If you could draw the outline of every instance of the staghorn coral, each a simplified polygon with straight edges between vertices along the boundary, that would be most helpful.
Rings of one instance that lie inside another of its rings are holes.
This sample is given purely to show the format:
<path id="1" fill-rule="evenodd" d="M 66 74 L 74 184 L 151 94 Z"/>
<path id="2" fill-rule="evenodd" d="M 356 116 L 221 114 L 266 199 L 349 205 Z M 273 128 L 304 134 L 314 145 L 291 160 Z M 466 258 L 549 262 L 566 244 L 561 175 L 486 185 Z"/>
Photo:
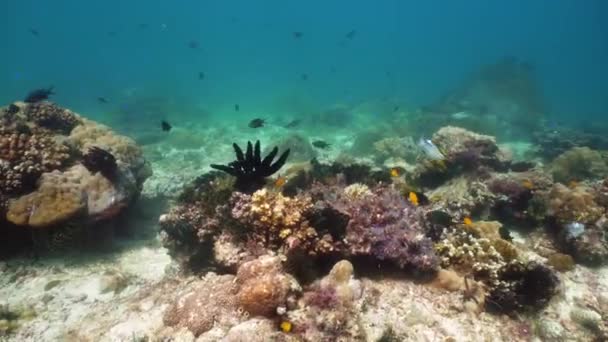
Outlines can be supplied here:
<path id="1" fill-rule="evenodd" d="M 70 156 L 70 151 L 69 147 L 56 141 L 49 134 L 33 134 L 19 133 L 2 128 L 0 128 L 0 192 L 11 195 L 16 194 L 21 194 L 32 190 L 40 176 L 45 172 L 49 172 L 63 167 L 69 162 Z"/>
<path id="2" fill-rule="evenodd" d="M 34 122 L 38 126 L 52 131 L 56 131 L 62 134 L 69 134 L 72 130 L 75 127 L 81 123 L 80 118 L 74 113 L 69 110 L 60 107 L 50 102 L 36 102 L 28 105 L 25 109 L 25 115 L 28 121 Z"/>
<path id="3" fill-rule="evenodd" d="M 608 176 L 608 166 L 602 155 L 598 152 L 586 147 L 574 147 L 561 154 L 551 162 L 550 169 L 555 181 L 563 183 L 567 183 L 574 180 L 579 181 L 590 179 L 599 179 Z"/>

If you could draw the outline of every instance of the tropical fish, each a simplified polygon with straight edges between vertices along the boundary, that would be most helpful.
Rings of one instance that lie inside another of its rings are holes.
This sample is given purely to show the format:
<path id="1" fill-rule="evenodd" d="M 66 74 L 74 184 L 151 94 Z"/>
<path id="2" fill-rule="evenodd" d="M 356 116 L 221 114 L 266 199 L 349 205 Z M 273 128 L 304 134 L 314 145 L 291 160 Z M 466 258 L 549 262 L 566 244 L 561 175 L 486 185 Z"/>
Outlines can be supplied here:
<path id="1" fill-rule="evenodd" d="M 294 39 L 298 39 L 302 38 L 303 34 L 302 32 L 296 31 L 291 33 L 293 34 L 292 35 Z"/>
<path id="2" fill-rule="evenodd" d="M 418 206 L 419 204 L 419 199 L 417 194 L 415 193 L 417 192 L 410 191 L 408 195 L 408 199 L 414 206 Z"/>
<path id="3" fill-rule="evenodd" d="M 251 120 L 248 125 L 251 128 L 259 128 L 264 126 L 265 122 L 265 120 L 260 118 L 254 118 L 256 119 Z"/>
<path id="4" fill-rule="evenodd" d="M 331 145 L 328 143 L 322 140 L 317 140 L 312 142 L 312 146 L 313 146 L 320 149 L 329 149 Z"/>
<path id="5" fill-rule="evenodd" d="M 443 160 L 446 158 L 445 157 L 433 142 L 429 139 L 420 138 L 418 142 L 418 146 L 419 146 L 426 157 L 431 160 Z"/>
<path id="6" fill-rule="evenodd" d="M 473 222 L 471 218 L 467 216 L 465 216 L 463 220 L 463 224 L 467 226 L 469 226 L 473 224 Z"/>
<path id="7" fill-rule="evenodd" d="M 352 39 L 354 38 L 356 34 L 356 30 L 352 30 L 350 31 L 344 36 L 348 39 Z"/>
<path id="8" fill-rule="evenodd" d="M 188 42 L 188 47 L 191 49 L 195 49 L 199 48 L 200 45 L 198 41 L 194 40 L 190 40 L 192 41 Z"/>
<path id="9" fill-rule="evenodd" d="M 534 189 L 534 183 L 532 181 L 528 180 L 524 180 L 522 183 L 522 186 L 527 189 L 530 190 Z"/>
<path id="10" fill-rule="evenodd" d="M 277 188 L 282 188 L 285 184 L 287 182 L 287 178 L 283 176 L 279 176 L 274 182 L 274 187 Z"/>
<path id="11" fill-rule="evenodd" d="M 205 78 L 205 73 L 201 71 L 201 72 L 198 73 L 198 79 L 200 80 L 204 80 Z"/>
<path id="12" fill-rule="evenodd" d="M 172 128 L 172 127 L 167 121 L 163 120 L 161 122 L 161 127 L 162 131 L 167 132 L 169 132 Z"/>
<path id="13" fill-rule="evenodd" d="M 46 100 L 52 95 L 54 95 L 53 88 L 52 86 L 48 88 L 44 88 L 36 89 L 32 91 L 28 94 L 24 100 L 24 102 L 29 103 L 35 103 L 40 102 L 44 100 Z"/>
<path id="14" fill-rule="evenodd" d="M 234 106 L 234 110 L 238 112 L 240 109 L 240 105 L 239 104 L 235 104 Z"/>
<path id="15" fill-rule="evenodd" d="M 104 103 L 104 104 L 109 102 L 106 98 L 102 97 L 99 97 L 97 98 L 98 102 L 103 103 Z"/>
<path id="16" fill-rule="evenodd" d="M 282 321 L 280 324 L 280 328 L 282 332 L 287 333 L 291 332 L 292 328 L 292 323 L 288 321 Z"/>
<path id="17" fill-rule="evenodd" d="M 400 170 L 398 168 L 394 167 L 389 170 L 389 172 L 391 177 L 399 177 L 400 175 Z"/>
<path id="18" fill-rule="evenodd" d="M 308 74 L 305 73 L 301 75 L 301 79 L 305 81 L 306 80 L 308 80 Z"/>

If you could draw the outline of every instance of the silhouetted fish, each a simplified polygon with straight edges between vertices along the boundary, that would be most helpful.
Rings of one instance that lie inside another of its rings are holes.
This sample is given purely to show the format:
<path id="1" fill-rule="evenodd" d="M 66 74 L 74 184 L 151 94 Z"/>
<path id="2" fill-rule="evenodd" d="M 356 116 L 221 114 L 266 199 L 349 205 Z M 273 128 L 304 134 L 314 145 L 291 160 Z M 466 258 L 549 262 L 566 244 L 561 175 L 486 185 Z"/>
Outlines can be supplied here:
<path id="1" fill-rule="evenodd" d="M 205 78 L 205 73 L 203 72 L 199 72 L 198 75 L 198 79 L 200 80 L 204 80 Z"/>
<path id="2" fill-rule="evenodd" d="M 240 108 L 239 104 L 235 104 L 234 106 L 234 110 L 238 112 L 240 109 Z"/>
<path id="3" fill-rule="evenodd" d="M 308 80 L 308 74 L 302 74 L 301 77 L 301 79 L 305 81 L 306 80 Z"/>
<path id="4" fill-rule="evenodd" d="M 251 120 L 248 125 L 251 128 L 259 128 L 264 126 L 265 122 L 265 120 L 264 119 L 256 118 L 252 120 Z"/>
<path id="5" fill-rule="evenodd" d="M 321 149 L 329 149 L 331 145 L 328 143 L 322 140 L 317 140 L 312 143 L 312 145 L 315 147 Z"/>
<path id="6" fill-rule="evenodd" d="M 188 43 L 188 47 L 191 49 L 195 49 L 199 48 L 200 45 L 198 41 L 194 40 L 192 40 Z"/>
<path id="7" fill-rule="evenodd" d="M 350 31 L 344 36 L 348 39 L 352 39 L 354 38 L 356 34 L 356 30 L 352 30 Z"/>
<path id="8" fill-rule="evenodd" d="M 52 95 L 54 95 L 53 89 L 52 85 L 51 87 L 45 89 L 45 88 L 36 89 L 32 91 L 28 94 L 24 100 L 24 102 L 29 103 L 34 103 L 42 101 L 47 99 Z"/>
<path id="9" fill-rule="evenodd" d="M 99 97 L 97 98 L 98 102 L 103 103 L 104 103 L 104 104 L 109 102 L 106 98 L 102 97 Z"/>
<path id="10" fill-rule="evenodd" d="M 284 126 L 284 128 L 294 128 L 298 126 L 301 122 L 301 120 L 299 119 L 294 119 Z"/>
<path id="11" fill-rule="evenodd" d="M 39 31 L 37 29 L 31 28 L 27 30 L 29 31 L 27 32 L 29 32 L 33 35 L 37 37 L 39 36 Z"/>
<path id="12" fill-rule="evenodd" d="M 167 132 L 169 132 L 172 128 L 172 127 L 167 121 L 163 120 L 161 122 L 161 127 L 162 131 Z"/>
<path id="13" fill-rule="evenodd" d="M 395 106 L 393 109 L 393 112 L 397 112 L 398 111 L 400 107 L 399 106 Z"/>
<path id="14" fill-rule="evenodd" d="M 302 38 L 303 34 L 304 33 L 300 32 L 296 31 L 297 32 L 293 32 L 292 34 L 295 39 L 299 39 Z"/>

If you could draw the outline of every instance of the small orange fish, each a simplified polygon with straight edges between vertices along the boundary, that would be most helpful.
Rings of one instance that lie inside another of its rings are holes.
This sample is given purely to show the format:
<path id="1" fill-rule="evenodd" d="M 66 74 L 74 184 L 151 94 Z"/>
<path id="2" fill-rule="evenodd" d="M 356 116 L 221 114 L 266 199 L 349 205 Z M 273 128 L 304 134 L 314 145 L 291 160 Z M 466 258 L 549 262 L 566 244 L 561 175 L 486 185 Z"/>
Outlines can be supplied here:
<path id="1" fill-rule="evenodd" d="M 472 225 L 473 222 L 471 218 L 467 216 L 465 218 L 464 216 L 463 223 L 464 225 L 468 226 Z"/>
<path id="2" fill-rule="evenodd" d="M 400 172 L 398 168 L 391 168 L 390 171 L 390 176 L 393 177 L 398 177 L 400 176 Z"/>
<path id="3" fill-rule="evenodd" d="M 534 183 L 532 181 L 528 180 L 524 180 L 522 183 L 522 186 L 527 189 L 530 190 L 532 190 L 534 187 Z"/>
<path id="4" fill-rule="evenodd" d="M 274 185 L 275 188 L 280 188 L 284 186 L 287 180 L 286 177 L 282 176 L 280 176 L 275 180 Z"/>
<path id="5" fill-rule="evenodd" d="M 410 191 L 408 195 L 408 199 L 414 206 L 418 206 L 419 205 L 419 201 L 418 197 L 416 193 L 412 191 Z"/>

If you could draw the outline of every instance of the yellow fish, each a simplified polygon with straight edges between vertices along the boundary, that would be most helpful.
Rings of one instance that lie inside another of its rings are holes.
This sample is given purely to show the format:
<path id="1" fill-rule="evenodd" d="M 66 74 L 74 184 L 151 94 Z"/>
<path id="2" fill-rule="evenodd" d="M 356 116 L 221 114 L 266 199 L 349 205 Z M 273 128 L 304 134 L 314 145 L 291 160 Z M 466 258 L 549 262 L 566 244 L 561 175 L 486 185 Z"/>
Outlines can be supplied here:
<path id="1" fill-rule="evenodd" d="M 463 223 L 464 225 L 468 226 L 472 225 L 473 222 L 471 218 L 467 216 L 465 218 L 464 216 Z"/>
<path id="2" fill-rule="evenodd" d="M 522 183 L 522 186 L 527 189 L 530 190 L 532 190 L 534 187 L 534 183 L 532 181 L 528 180 L 524 180 Z"/>
<path id="3" fill-rule="evenodd" d="M 286 332 L 284 333 L 289 333 L 292 329 L 292 323 L 288 321 L 283 321 L 282 323 L 281 321 L 280 327 L 281 331 Z"/>
<path id="4" fill-rule="evenodd" d="M 287 180 L 286 177 L 282 176 L 280 176 L 275 180 L 274 184 L 275 188 L 280 188 L 284 186 Z"/>
<path id="5" fill-rule="evenodd" d="M 419 200 L 417 194 L 414 192 L 410 191 L 408 195 L 408 199 L 414 206 L 418 206 L 419 204 Z"/>
<path id="6" fill-rule="evenodd" d="M 400 175 L 399 169 L 397 168 L 391 168 L 390 171 L 390 176 L 393 177 L 399 177 Z"/>

